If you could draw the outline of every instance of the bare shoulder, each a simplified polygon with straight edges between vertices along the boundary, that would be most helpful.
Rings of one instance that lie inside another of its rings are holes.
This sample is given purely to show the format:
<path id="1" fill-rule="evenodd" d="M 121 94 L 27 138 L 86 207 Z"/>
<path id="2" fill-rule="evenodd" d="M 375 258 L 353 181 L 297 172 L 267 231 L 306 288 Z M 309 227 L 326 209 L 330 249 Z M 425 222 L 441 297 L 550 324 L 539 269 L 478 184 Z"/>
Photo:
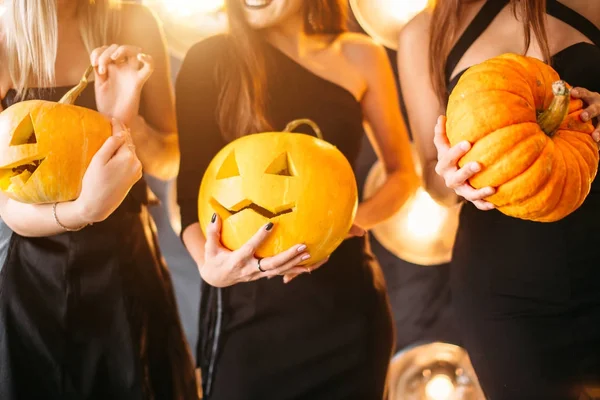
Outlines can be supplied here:
<path id="1" fill-rule="evenodd" d="M 431 17 L 431 10 L 424 10 L 418 14 L 405 25 L 400 32 L 398 44 L 398 58 L 420 55 L 428 55 Z"/>
<path id="2" fill-rule="evenodd" d="M 359 67 L 364 67 L 368 68 L 388 62 L 387 52 L 383 46 L 377 43 L 370 37 L 364 34 L 347 32 L 340 35 L 336 40 L 343 55 L 350 63 Z"/>

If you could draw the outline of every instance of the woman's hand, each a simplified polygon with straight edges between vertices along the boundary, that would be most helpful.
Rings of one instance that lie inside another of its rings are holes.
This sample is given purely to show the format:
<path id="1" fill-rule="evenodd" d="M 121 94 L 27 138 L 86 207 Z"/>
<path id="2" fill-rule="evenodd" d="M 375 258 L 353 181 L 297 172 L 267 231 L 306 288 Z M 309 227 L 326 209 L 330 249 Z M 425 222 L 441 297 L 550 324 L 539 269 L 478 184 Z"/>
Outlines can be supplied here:
<path id="1" fill-rule="evenodd" d="M 258 260 L 254 255 L 257 249 L 271 233 L 273 224 L 269 223 L 261 228 L 246 244 L 236 251 L 231 251 L 222 246 L 220 241 L 221 219 L 215 214 L 207 229 L 204 258 L 204 262 L 200 269 L 201 276 L 209 284 L 216 287 L 227 287 L 238 283 L 254 281 L 263 278 L 271 278 L 279 275 L 308 273 L 319 267 L 322 263 L 310 267 L 298 266 L 301 262 L 308 260 L 310 256 L 306 251 L 306 245 L 297 245 L 277 255 Z"/>
<path id="2" fill-rule="evenodd" d="M 571 97 L 583 100 L 587 104 L 587 108 L 579 115 L 583 122 L 587 122 L 596 118 L 600 117 L 600 93 L 590 91 L 584 88 L 576 87 L 571 90 Z M 598 143 L 600 143 L 600 120 L 592 134 L 593 139 Z"/>
<path id="3" fill-rule="evenodd" d="M 95 49 L 91 54 L 90 61 L 96 72 L 95 88 L 96 92 L 96 99 L 98 111 L 106 115 L 117 119 L 130 126 L 134 118 L 138 115 L 142 88 L 153 72 L 153 59 L 148 55 L 141 53 L 141 49 L 133 46 L 119 46 L 114 44 Z"/>
<path id="4" fill-rule="evenodd" d="M 458 161 L 468 152 L 471 147 L 470 142 L 462 142 L 452 147 L 451 148 L 446 133 L 446 118 L 443 116 L 439 116 L 435 129 L 434 143 L 438 153 L 438 161 L 435 169 L 436 173 L 444 179 L 447 187 L 454 190 L 456 194 L 473 203 L 478 209 L 486 211 L 495 208 L 493 204 L 482 199 L 490 196 L 495 193 L 495 189 L 490 187 L 475 189 L 468 183 L 468 179 L 475 175 L 481 170 L 481 166 L 476 162 L 472 162 L 467 164 L 461 168 L 458 167 Z"/>
<path id="5" fill-rule="evenodd" d="M 102 146 L 92 159 L 84 175 L 82 183 L 82 189 L 79 197 L 75 200 L 86 223 L 93 223 L 103 221 L 121 204 L 131 188 L 142 176 L 142 165 L 135 153 L 135 148 L 128 131 L 122 123 L 112 120 L 113 134 Z"/>

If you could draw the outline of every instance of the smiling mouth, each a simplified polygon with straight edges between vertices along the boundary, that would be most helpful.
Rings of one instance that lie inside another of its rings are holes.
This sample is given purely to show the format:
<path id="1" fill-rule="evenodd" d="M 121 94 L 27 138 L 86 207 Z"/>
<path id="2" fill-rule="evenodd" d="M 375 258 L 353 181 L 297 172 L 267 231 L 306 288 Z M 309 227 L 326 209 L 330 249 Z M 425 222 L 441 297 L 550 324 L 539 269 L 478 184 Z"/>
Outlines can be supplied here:
<path id="1" fill-rule="evenodd" d="M 272 2 L 274 0 L 244 0 L 244 3 L 247 8 L 256 9 L 260 9 L 268 7 Z"/>
<path id="2" fill-rule="evenodd" d="M 252 202 L 245 201 L 240 203 L 241 207 L 236 207 L 232 209 L 229 209 L 220 204 L 216 199 L 212 198 L 210 202 L 215 210 L 219 211 L 219 214 L 224 215 L 230 217 L 243 211 L 249 209 L 262 216 L 267 219 L 272 219 L 276 217 L 290 213 L 294 210 L 294 205 L 290 205 L 278 212 L 274 213 Z"/>

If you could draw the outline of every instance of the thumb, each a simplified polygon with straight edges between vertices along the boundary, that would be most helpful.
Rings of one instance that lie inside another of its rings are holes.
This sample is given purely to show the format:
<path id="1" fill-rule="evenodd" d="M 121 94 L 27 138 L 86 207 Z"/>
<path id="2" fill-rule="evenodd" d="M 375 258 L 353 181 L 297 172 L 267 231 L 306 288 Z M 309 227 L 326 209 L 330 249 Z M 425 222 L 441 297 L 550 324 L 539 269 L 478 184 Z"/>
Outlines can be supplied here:
<path id="1" fill-rule="evenodd" d="M 221 225 L 221 220 L 218 214 L 214 213 L 208 226 L 206 230 L 206 236 L 205 251 L 207 255 L 212 256 L 216 255 L 221 247 L 220 239 Z"/>
<path id="2" fill-rule="evenodd" d="M 114 155 L 125 142 L 125 136 L 121 133 L 114 133 L 113 136 L 109 137 L 100 148 L 92 158 L 90 164 L 98 164 L 103 165 L 107 164 Z"/>

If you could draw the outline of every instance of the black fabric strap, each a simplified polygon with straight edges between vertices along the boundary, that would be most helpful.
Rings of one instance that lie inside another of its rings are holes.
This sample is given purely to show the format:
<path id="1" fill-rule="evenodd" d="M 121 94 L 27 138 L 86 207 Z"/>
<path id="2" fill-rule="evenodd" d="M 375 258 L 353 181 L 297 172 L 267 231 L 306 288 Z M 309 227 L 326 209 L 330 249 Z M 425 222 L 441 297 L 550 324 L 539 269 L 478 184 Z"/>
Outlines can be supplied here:
<path id="1" fill-rule="evenodd" d="M 449 81 L 452 73 L 463 56 L 469 48 L 475 41 L 487 28 L 495 18 L 509 2 L 509 0 L 488 0 L 483 6 L 456 43 L 449 54 L 445 69 L 446 81 Z"/>
<path id="2" fill-rule="evenodd" d="M 556 0 L 547 0 L 547 13 L 552 16 L 564 22 L 577 30 L 593 42 L 596 46 L 600 47 L 600 29 L 593 24 L 593 23 L 583 16 L 565 5 Z"/>

